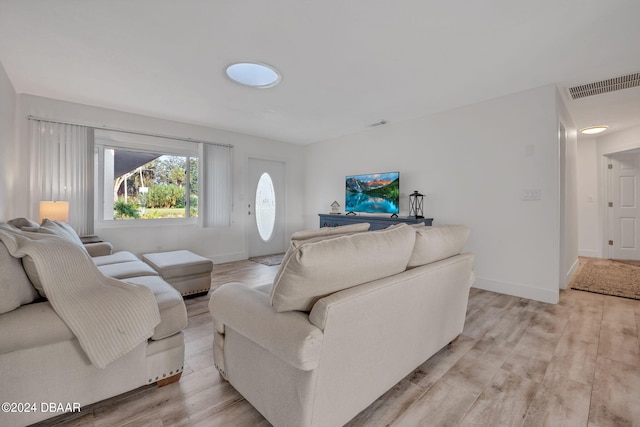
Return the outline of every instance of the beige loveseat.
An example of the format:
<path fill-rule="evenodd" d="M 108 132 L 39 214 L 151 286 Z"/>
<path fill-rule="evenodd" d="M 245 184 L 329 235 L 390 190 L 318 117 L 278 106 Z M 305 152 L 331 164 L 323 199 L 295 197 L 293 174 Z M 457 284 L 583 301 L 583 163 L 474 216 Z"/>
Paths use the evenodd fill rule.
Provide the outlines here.
<path fill-rule="evenodd" d="M 465 226 L 415 227 L 403 224 L 389 229 L 363 232 L 355 225 L 295 234 L 272 285 L 251 288 L 239 283 L 225 284 L 212 293 L 209 305 L 214 325 L 214 361 L 221 375 L 275 426 L 342 426 L 462 332 L 470 287 L 473 282 L 473 254 L 461 254 L 469 233 Z"/>
<path fill-rule="evenodd" d="M 87 405 L 148 384 L 167 384 L 179 379 L 184 364 L 184 338 L 181 331 L 187 324 L 186 309 L 181 295 L 147 265 L 126 252 L 111 254 L 110 245 L 101 244 L 98 258 L 91 259 L 76 235 L 64 235 L 72 231 L 66 225 L 50 222 L 40 227 L 22 219 L 11 226 L 0 222 L 0 401 L 10 404 L 0 414 L 0 426 L 23 426 L 58 415 L 65 410 L 81 410 Z M 93 329 L 88 329 L 93 318 L 102 319 L 100 309 L 111 306 L 116 313 L 111 324 L 103 325 L 91 336 Z M 73 305 L 83 306 L 82 301 L 94 304 L 80 321 L 64 302 L 60 303 L 60 296 L 69 298 Z M 116 300 L 92 300 L 96 281 L 98 287 L 117 288 Z M 110 335 L 132 337 L 125 346 L 110 341 Z M 76 289 L 68 290 L 63 285 L 69 280 L 79 282 Z M 107 277 L 100 272 L 110 272 L 119 277 L 126 276 L 122 281 Z M 112 348 L 122 348 L 121 353 L 101 357 Z M 53 274 L 60 274 L 60 281 L 50 280 Z M 128 311 L 119 313 L 120 307 L 129 307 Z M 68 274 L 66 270 L 77 270 L 75 274 Z M 21 251 L 28 251 L 31 255 L 26 257 Z M 56 245 L 66 250 L 56 250 Z M 20 253 L 13 257 L 10 252 Z M 138 300 L 145 304 L 136 305 Z"/>

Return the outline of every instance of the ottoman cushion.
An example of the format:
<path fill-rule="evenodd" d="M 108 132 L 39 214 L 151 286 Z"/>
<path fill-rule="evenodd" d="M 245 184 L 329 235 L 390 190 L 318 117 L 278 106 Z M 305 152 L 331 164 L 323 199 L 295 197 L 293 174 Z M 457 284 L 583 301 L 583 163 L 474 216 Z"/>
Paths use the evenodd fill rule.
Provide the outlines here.
<path fill-rule="evenodd" d="M 141 258 L 158 272 L 162 278 L 168 282 L 184 296 L 200 294 L 208 292 L 211 284 L 211 273 L 213 266 L 213 262 L 209 259 L 205 258 L 187 250 L 177 250 L 168 252 L 144 254 Z"/>
<path fill-rule="evenodd" d="M 210 273 L 212 269 L 213 263 L 210 259 L 205 258 L 187 250 L 177 250 L 168 252 L 145 254 L 142 256 L 143 260 L 153 267 L 165 279 L 177 278 L 187 276 Z"/>

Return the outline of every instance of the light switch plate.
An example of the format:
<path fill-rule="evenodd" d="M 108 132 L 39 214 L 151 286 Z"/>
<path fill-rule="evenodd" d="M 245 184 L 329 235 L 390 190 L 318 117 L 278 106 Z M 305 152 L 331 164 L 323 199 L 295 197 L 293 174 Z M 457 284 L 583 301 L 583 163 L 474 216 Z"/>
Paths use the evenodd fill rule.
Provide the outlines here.
<path fill-rule="evenodd" d="M 541 189 L 523 189 L 521 193 L 520 199 L 523 201 L 537 201 L 541 199 Z"/>

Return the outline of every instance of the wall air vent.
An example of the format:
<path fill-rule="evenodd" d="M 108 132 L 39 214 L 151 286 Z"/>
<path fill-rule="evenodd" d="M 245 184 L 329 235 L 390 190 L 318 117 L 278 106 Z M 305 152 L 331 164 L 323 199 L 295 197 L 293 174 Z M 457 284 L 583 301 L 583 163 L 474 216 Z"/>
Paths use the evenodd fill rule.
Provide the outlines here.
<path fill-rule="evenodd" d="M 640 86 L 640 73 L 636 73 L 628 75 L 573 87 L 569 88 L 569 93 L 572 99 L 577 99 L 609 92 Z"/>

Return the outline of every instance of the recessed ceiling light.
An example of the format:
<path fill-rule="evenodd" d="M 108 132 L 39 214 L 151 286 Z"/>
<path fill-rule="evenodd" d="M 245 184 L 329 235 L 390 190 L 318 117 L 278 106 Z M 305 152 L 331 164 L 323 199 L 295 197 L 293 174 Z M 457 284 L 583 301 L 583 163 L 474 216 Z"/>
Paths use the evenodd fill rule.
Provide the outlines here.
<path fill-rule="evenodd" d="M 226 75 L 233 81 L 242 85 L 259 88 L 267 88 L 272 87 L 279 83 L 281 79 L 280 75 L 273 67 L 263 64 L 251 62 L 240 62 L 229 65 L 226 69 Z"/>
<path fill-rule="evenodd" d="M 608 129 L 609 126 L 605 125 L 600 125 L 598 126 L 593 126 L 580 129 L 580 133 L 591 135 L 600 133 Z"/>

